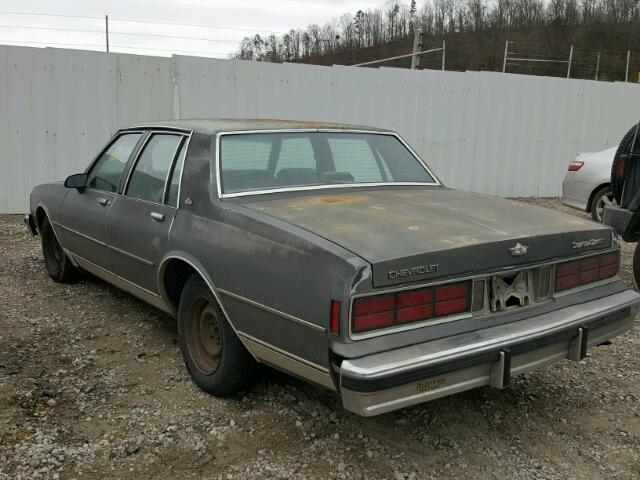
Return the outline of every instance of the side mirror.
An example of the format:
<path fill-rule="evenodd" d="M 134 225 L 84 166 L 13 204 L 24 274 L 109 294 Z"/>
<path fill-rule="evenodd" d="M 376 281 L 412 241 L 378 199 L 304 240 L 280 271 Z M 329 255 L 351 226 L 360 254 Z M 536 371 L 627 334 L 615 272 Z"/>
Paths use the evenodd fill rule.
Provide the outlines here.
<path fill-rule="evenodd" d="M 81 174 L 75 174 L 70 176 L 65 179 L 64 186 L 67 188 L 74 188 L 80 190 L 85 189 L 88 175 L 83 173 Z"/>

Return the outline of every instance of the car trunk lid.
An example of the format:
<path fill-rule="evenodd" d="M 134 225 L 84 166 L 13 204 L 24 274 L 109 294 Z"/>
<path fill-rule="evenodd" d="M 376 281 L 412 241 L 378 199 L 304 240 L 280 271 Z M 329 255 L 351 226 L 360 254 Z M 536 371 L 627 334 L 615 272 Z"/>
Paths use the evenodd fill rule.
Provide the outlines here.
<path fill-rule="evenodd" d="M 591 250 L 611 247 L 611 229 L 588 220 L 520 202 L 436 187 L 377 187 L 343 192 L 329 191 L 280 194 L 238 198 L 243 205 L 298 226 L 336 243 L 358 255 L 372 265 L 374 286 L 379 287 L 506 268 L 574 255 Z"/>

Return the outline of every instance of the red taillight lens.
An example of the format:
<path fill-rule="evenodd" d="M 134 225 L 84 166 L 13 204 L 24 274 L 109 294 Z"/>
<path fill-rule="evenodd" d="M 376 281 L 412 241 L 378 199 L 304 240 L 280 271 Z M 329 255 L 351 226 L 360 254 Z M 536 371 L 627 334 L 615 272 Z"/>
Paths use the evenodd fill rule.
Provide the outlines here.
<path fill-rule="evenodd" d="M 330 332 L 333 334 L 339 334 L 340 328 L 340 316 L 341 302 L 336 300 L 331 300 L 330 319 Z"/>
<path fill-rule="evenodd" d="M 393 294 L 383 296 L 375 297 L 359 300 L 354 303 L 354 321 L 353 328 L 355 332 L 359 332 L 387 327 L 394 323 L 394 317 L 395 299 Z"/>
<path fill-rule="evenodd" d="M 584 162 L 578 161 L 572 161 L 569 166 L 568 169 L 568 171 L 578 171 L 584 164 Z"/>
<path fill-rule="evenodd" d="M 433 289 L 423 289 L 419 290 L 399 293 L 396 296 L 397 306 L 397 323 L 405 323 L 427 319 L 433 317 L 433 302 L 434 294 Z"/>
<path fill-rule="evenodd" d="M 618 272 L 619 256 L 619 252 L 614 252 L 606 254 L 594 256 L 579 260 L 561 263 L 556 266 L 556 270 L 555 291 L 562 291 L 591 283 L 615 276 Z"/>
<path fill-rule="evenodd" d="M 353 317 L 353 331 L 357 333 L 440 317 L 462 313 L 470 310 L 471 282 L 467 281 L 458 283 L 416 290 L 399 292 L 391 294 L 354 300 Z"/>
<path fill-rule="evenodd" d="M 435 316 L 438 317 L 461 313 L 469 310 L 470 300 L 470 282 L 466 282 L 448 286 L 438 287 L 436 289 L 435 295 L 436 299 L 435 308 Z"/>

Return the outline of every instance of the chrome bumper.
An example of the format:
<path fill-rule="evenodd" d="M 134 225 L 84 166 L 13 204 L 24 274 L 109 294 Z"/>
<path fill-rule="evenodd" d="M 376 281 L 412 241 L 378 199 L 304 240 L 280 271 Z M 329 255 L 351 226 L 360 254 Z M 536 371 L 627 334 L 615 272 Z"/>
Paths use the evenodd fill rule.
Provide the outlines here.
<path fill-rule="evenodd" d="M 511 377 L 566 358 L 578 361 L 584 358 L 588 347 L 602 343 L 629 330 L 640 307 L 640 294 L 630 289 L 603 298 L 511 323 L 355 359 L 344 360 L 340 367 L 340 389 L 344 406 L 348 410 L 363 416 L 372 416 L 485 385 L 503 388 L 509 384 Z"/>

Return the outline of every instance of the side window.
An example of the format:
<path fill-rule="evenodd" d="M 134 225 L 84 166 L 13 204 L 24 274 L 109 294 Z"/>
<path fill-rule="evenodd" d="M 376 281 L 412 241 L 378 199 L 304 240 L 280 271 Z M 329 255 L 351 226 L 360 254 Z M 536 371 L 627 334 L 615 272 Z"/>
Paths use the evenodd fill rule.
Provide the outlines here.
<path fill-rule="evenodd" d="M 179 145 L 183 137 L 178 135 L 170 134 L 153 134 L 147 142 L 137 161 L 131 174 L 125 194 L 127 196 L 162 204 L 165 184 L 171 166 Z"/>
<path fill-rule="evenodd" d="M 122 173 L 131 154 L 142 134 L 140 133 L 121 134 L 103 153 L 93 166 L 87 178 L 87 186 L 94 189 L 111 192 L 116 192 Z"/>
<path fill-rule="evenodd" d="M 167 205 L 174 207 L 178 207 L 178 200 L 179 186 L 187 150 L 187 142 L 186 137 L 181 146 L 180 153 L 173 169 L 171 176 L 168 190 Z"/>
<path fill-rule="evenodd" d="M 282 140 L 275 172 L 277 178 L 279 171 L 294 168 L 298 169 L 302 168 L 316 170 L 316 165 L 313 148 L 308 137 L 299 137 L 297 138 L 286 138 Z"/>
<path fill-rule="evenodd" d="M 356 182 L 362 183 L 371 182 L 379 182 L 383 180 L 382 174 L 374 155 L 368 143 L 363 139 L 351 139 L 347 138 L 341 139 L 331 137 L 328 141 L 333 158 L 336 172 L 350 172 Z"/>

